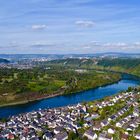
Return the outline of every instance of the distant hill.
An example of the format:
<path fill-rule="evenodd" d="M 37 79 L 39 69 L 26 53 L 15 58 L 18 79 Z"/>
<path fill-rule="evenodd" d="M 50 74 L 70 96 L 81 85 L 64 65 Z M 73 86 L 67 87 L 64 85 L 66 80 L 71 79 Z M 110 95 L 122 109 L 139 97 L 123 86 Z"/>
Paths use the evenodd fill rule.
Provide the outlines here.
<path fill-rule="evenodd" d="M 140 76 L 140 58 L 107 58 L 85 59 L 87 58 L 79 59 L 72 59 L 68 58 L 68 59 L 55 60 L 49 61 L 46 63 L 52 65 L 71 66 L 83 68 L 90 68 L 103 69 L 116 71 L 121 72 L 125 72 L 133 74 L 137 76 Z"/>
<path fill-rule="evenodd" d="M 135 68 L 136 66 L 140 65 L 140 59 L 134 58 L 133 59 L 129 58 L 121 59 L 123 58 L 114 58 L 116 59 L 104 58 L 106 59 L 102 59 L 98 61 L 98 65 L 106 67 L 122 67 L 127 69 L 131 68 Z"/>
<path fill-rule="evenodd" d="M 49 60 L 63 59 L 70 58 L 94 58 L 98 57 L 96 58 L 101 57 L 111 57 L 126 58 L 140 58 L 140 53 L 121 53 L 113 52 L 109 52 L 107 53 L 103 53 L 87 54 L 0 54 L 0 58 L 12 59 L 13 60 L 25 59 L 40 58 L 47 58 Z"/>
<path fill-rule="evenodd" d="M 6 59 L 0 58 L 0 63 L 7 63 L 5 64 L 10 63 L 10 61 Z"/>
<path fill-rule="evenodd" d="M 137 66 L 140 65 L 140 59 L 136 58 L 105 58 L 91 59 L 81 58 L 83 59 L 73 58 L 68 58 L 66 59 L 61 59 L 49 61 L 46 63 L 50 64 L 54 64 L 69 65 L 75 65 L 77 66 L 81 65 L 79 66 L 86 65 L 95 65 L 95 64 L 99 66 L 107 67 L 111 67 L 118 66 L 126 68 L 132 68 Z"/>

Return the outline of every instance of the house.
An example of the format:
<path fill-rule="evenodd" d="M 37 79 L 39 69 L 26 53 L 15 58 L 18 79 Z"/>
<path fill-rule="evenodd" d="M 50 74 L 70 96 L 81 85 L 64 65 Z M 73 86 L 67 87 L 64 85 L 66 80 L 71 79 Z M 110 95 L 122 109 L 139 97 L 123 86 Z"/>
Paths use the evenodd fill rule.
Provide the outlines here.
<path fill-rule="evenodd" d="M 73 115 L 72 114 L 70 118 L 72 121 L 76 121 L 76 117 Z"/>
<path fill-rule="evenodd" d="M 139 109 L 135 108 L 133 114 L 134 116 L 139 117 L 140 111 L 139 113 Z"/>
<path fill-rule="evenodd" d="M 130 131 L 134 131 L 136 129 L 132 126 L 127 126 L 129 127 L 125 130 Z"/>
<path fill-rule="evenodd" d="M 124 113 L 121 109 L 118 113 L 118 116 L 120 116 L 124 114 Z"/>
<path fill-rule="evenodd" d="M 124 120 L 127 122 L 130 121 L 130 117 L 128 116 L 123 119 Z"/>
<path fill-rule="evenodd" d="M 102 128 L 103 127 L 108 125 L 109 124 L 108 120 L 103 120 L 101 123 Z"/>
<path fill-rule="evenodd" d="M 81 128 L 81 127 L 78 123 L 74 122 L 73 124 L 72 122 L 72 126 L 76 128 L 77 130 Z"/>
<path fill-rule="evenodd" d="M 7 139 L 12 140 L 14 140 L 15 136 L 13 134 L 9 133 L 7 137 Z"/>
<path fill-rule="evenodd" d="M 140 122 L 140 117 L 136 119 L 136 124 L 138 124 L 139 126 Z"/>
<path fill-rule="evenodd" d="M 25 139 L 27 138 L 22 135 L 20 135 L 19 138 L 21 140 L 27 140 Z"/>
<path fill-rule="evenodd" d="M 6 129 L 8 130 L 3 130 L 1 134 L 3 135 L 1 136 L 7 137 L 9 135 L 10 131 L 11 130 Z"/>
<path fill-rule="evenodd" d="M 95 123 L 97 124 L 93 125 L 93 130 L 97 130 L 97 131 L 101 130 L 102 127 L 100 123 Z"/>
<path fill-rule="evenodd" d="M 99 117 L 100 116 L 96 113 L 93 114 L 89 117 L 85 118 L 86 121 L 90 121 Z"/>
<path fill-rule="evenodd" d="M 53 137 L 51 132 L 47 132 L 43 135 L 43 139 L 46 140 L 52 140 L 52 136 Z"/>
<path fill-rule="evenodd" d="M 84 135 L 85 136 L 90 140 L 94 140 L 97 139 L 97 135 L 93 130 L 91 127 L 90 129 L 85 132 Z"/>
<path fill-rule="evenodd" d="M 138 140 L 140 140 L 140 133 L 139 133 L 135 135 L 135 138 Z"/>
<path fill-rule="evenodd" d="M 107 134 L 108 133 L 102 132 L 104 133 L 100 133 L 98 139 L 99 140 L 113 140 L 113 137 L 112 136 Z"/>
<path fill-rule="evenodd" d="M 68 139 L 68 134 L 65 132 L 61 133 L 59 133 L 54 136 L 53 140 L 64 140 Z"/>
<path fill-rule="evenodd" d="M 120 138 L 121 136 L 121 140 L 128 140 L 128 135 L 123 133 L 124 134 L 121 134 Z"/>
<path fill-rule="evenodd" d="M 63 128 L 61 127 L 57 127 L 54 129 L 54 133 L 57 134 L 63 131 Z"/>
<path fill-rule="evenodd" d="M 71 131 L 76 132 L 76 128 L 74 127 L 70 124 L 69 123 L 66 127 L 67 132 L 68 131 Z"/>
<path fill-rule="evenodd" d="M 82 109 L 84 112 L 85 114 L 87 111 L 87 110 L 86 106 L 83 106 Z"/>
<path fill-rule="evenodd" d="M 112 128 L 109 128 L 108 131 L 109 134 L 114 134 L 115 132 L 116 131 Z"/>
<path fill-rule="evenodd" d="M 124 123 L 121 121 L 116 123 L 116 127 L 122 127 Z"/>
<path fill-rule="evenodd" d="M 96 104 L 97 107 L 101 109 L 102 108 L 103 108 L 102 104 L 100 103 Z"/>
<path fill-rule="evenodd" d="M 109 117 L 108 120 L 109 121 L 116 121 L 114 120 L 118 117 L 115 115 L 113 115 Z"/>
<path fill-rule="evenodd" d="M 0 121 L 0 128 L 3 127 L 5 127 L 6 124 L 5 123 L 1 123 Z"/>
<path fill-rule="evenodd" d="M 135 122 L 133 122 L 129 125 L 135 128 L 139 127 L 137 126 L 139 125 Z"/>

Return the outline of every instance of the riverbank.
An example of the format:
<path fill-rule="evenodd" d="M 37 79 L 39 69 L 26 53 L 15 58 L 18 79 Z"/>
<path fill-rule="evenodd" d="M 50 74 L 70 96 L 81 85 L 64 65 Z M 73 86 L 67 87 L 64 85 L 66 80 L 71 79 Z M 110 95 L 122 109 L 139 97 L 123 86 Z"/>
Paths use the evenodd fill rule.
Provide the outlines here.
<path fill-rule="evenodd" d="M 1 107 L 0 110 L 0 114 L 1 118 L 7 118 L 10 116 L 16 115 L 33 111 L 41 109 L 52 108 L 62 107 L 65 106 L 72 105 L 84 102 L 88 102 L 102 99 L 106 97 L 108 97 L 116 94 L 122 91 L 124 91 L 128 89 L 128 87 L 134 87 L 139 85 L 140 83 L 139 81 L 135 80 L 132 77 L 131 81 L 130 79 L 128 80 L 122 79 L 118 82 L 110 85 L 99 88 L 97 88 L 74 94 L 70 94 L 58 96 L 48 98 L 40 100 L 27 103 L 23 104 L 21 104 L 10 106 Z"/>
<path fill-rule="evenodd" d="M 65 93 L 60 93 L 63 91 L 60 92 L 56 94 L 47 95 L 43 97 L 38 98 L 30 100 L 22 101 L 20 101 L 9 103 L 4 104 L 0 105 L 0 107 L 3 107 L 12 106 L 25 104 L 37 101 L 49 98 L 53 98 L 54 97 L 63 95 Z"/>
<path fill-rule="evenodd" d="M 79 92 L 106 85 L 107 84 L 111 84 L 115 82 L 120 80 L 120 74 L 113 74 L 110 72 L 103 72 L 101 73 L 97 71 L 91 70 L 86 71 L 82 72 L 82 73 L 73 69 L 67 68 L 53 68 L 50 70 L 46 70 L 42 72 L 42 69 L 35 69 L 31 72 L 24 70 L 23 71 L 19 70 L 7 70 L 6 68 L 8 74 L 4 77 L 3 78 L 0 84 L 0 105 L 2 106 L 13 105 L 31 102 L 33 101 L 40 100 L 60 95 L 65 94 L 70 94 Z M 60 93 L 62 88 L 63 87 L 67 87 L 63 93 L 62 94 Z M 2 75 L 5 75 L 3 74 L 5 73 L 1 74 Z"/>
<path fill-rule="evenodd" d="M 56 94 L 46 95 L 46 96 L 31 100 L 21 101 L 20 101 L 9 103 L 4 104 L 0 105 L 0 108 L 3 107 L 13 106 L 26 104 L 38 101 L 46 99 L 51 98 L 58 96 L 64 95 L 75 94 L 82 92 L 87 92 L 85 91 L 96 89 L 101 87 L 105 87 L 119 82 L 122 78 L 119 78 L 119 79 L 115 81 L 110 83 L 106 83 L 100 86 L 98 86 L 90 88 L 83 90 L 73 92 L 69 93 L 65 93 L 65 90 L 62 91 L 61 89 L 61 92 L 57 92 Z"/>
<path fill-rule="evenodd" d="M 117 73 L 121 74 L 121 78 L 117 79 L 117 80 L 110 83 L 106 83 L 101 85 L 102 86 L 98 86 L 90 88 L 83 90 L 81 90 L 73 92 L 65 93 L 65 89 L 63 92 L 62 90 L 58 92 L 48 95 L 43 95 L 45 96 L 34 99 L 19 101 L 15 101 L 10 103 L 2 104 L 1 103 L 0 108 L 3 107 L 14 106 L 18 105 L 22 105 L 32 103 L 34 102 L 43 100 L 51 98 L 58 96 L 73 94 L 77 94 L 81 92 L 85 92 L 91 90 L 98 89 L 96 88 L 104 87 L 117 83 L 123 79 L 123 77 L 127 79 L 129 79 L 129 76 L 131 80 L 132 78 L 132 77 L 136 80 L 140 80 L 140 78 L 134 75 L 126 73 L 111 71 L 109 72 Z"/>
<path fill-rule="evenodd" d="M 52 98 L 57 96 L 61 96 L 63 94 L 56 94 L 52 95 L 45 97 L 32 100 L 23 101 L 19 101 L 17 102 L 4 104 L 0 105 L 0 107 L 6 107 L 10 106 L 21 105 L 26 104 L 37 101 L 49 98 Z"/>

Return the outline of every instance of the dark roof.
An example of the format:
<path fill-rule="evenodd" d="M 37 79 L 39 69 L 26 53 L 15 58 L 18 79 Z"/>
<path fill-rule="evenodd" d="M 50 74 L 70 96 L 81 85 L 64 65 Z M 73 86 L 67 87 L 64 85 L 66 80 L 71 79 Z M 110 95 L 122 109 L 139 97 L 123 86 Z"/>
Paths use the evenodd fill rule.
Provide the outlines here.
<path fill-rule="evenodd" d="M 85 132 L 87 135 L 94 136 L 95 134 L 95 133 L 91 127 L 90 129 L 89 129 Z"/>
<path fill-rule="evenodd" d="M 108 125 L 108 121 L 107 120 L 103 120 L 102 123 L 106 125 L 107 123 Z"/>
<path fill-rule="evenodd" d="M 100 133 L 99 136 L 100 137 L 108 139 L 111 139 L 112 137 L 113 136 L 106 134 L 108 133 Z"/>
<path fill-rule="evenodd" d="M 55 130 L 58 131 L 62 131 L 64 129 L 61 127 L 56 127 Z"/>
<path fill-rule="evenodd" d="M 49 138 L 52 138 L 52 133 L 50 132 L 46 132 L 44 135 Z"/>
<path fill-rule="evenodd" d="M 55 135 L 55 137 L 57 140 L 61 140 L 67 137 L 68 136 L 66 132 L 62 132 L 64 133 L 59 133 Z"/>
<path fill-rule="evenodd" d="M 116 118 L 116 117 L 117 116 L 113 115 L 110 117 L 112 120 Z"/>

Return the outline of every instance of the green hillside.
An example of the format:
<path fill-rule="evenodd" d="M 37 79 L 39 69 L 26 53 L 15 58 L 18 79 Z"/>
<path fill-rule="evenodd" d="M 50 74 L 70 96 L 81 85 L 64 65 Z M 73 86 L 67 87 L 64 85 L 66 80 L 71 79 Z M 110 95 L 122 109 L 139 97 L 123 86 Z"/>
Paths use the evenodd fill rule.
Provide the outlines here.
<path fill-rule="evenodd" d="M 124 72 L 136 75 L 136 76 L 140 76 L 140 59 L 134 58 L 104 58 L 88 59 L 82 58 L 84 59 L 71 59 L 55 60 L 47 62 L 47 65 L 58 65 L 70 67 L 87 68 L 92 69 L 96 69 L 111 70 L 119 72 Z"/>

